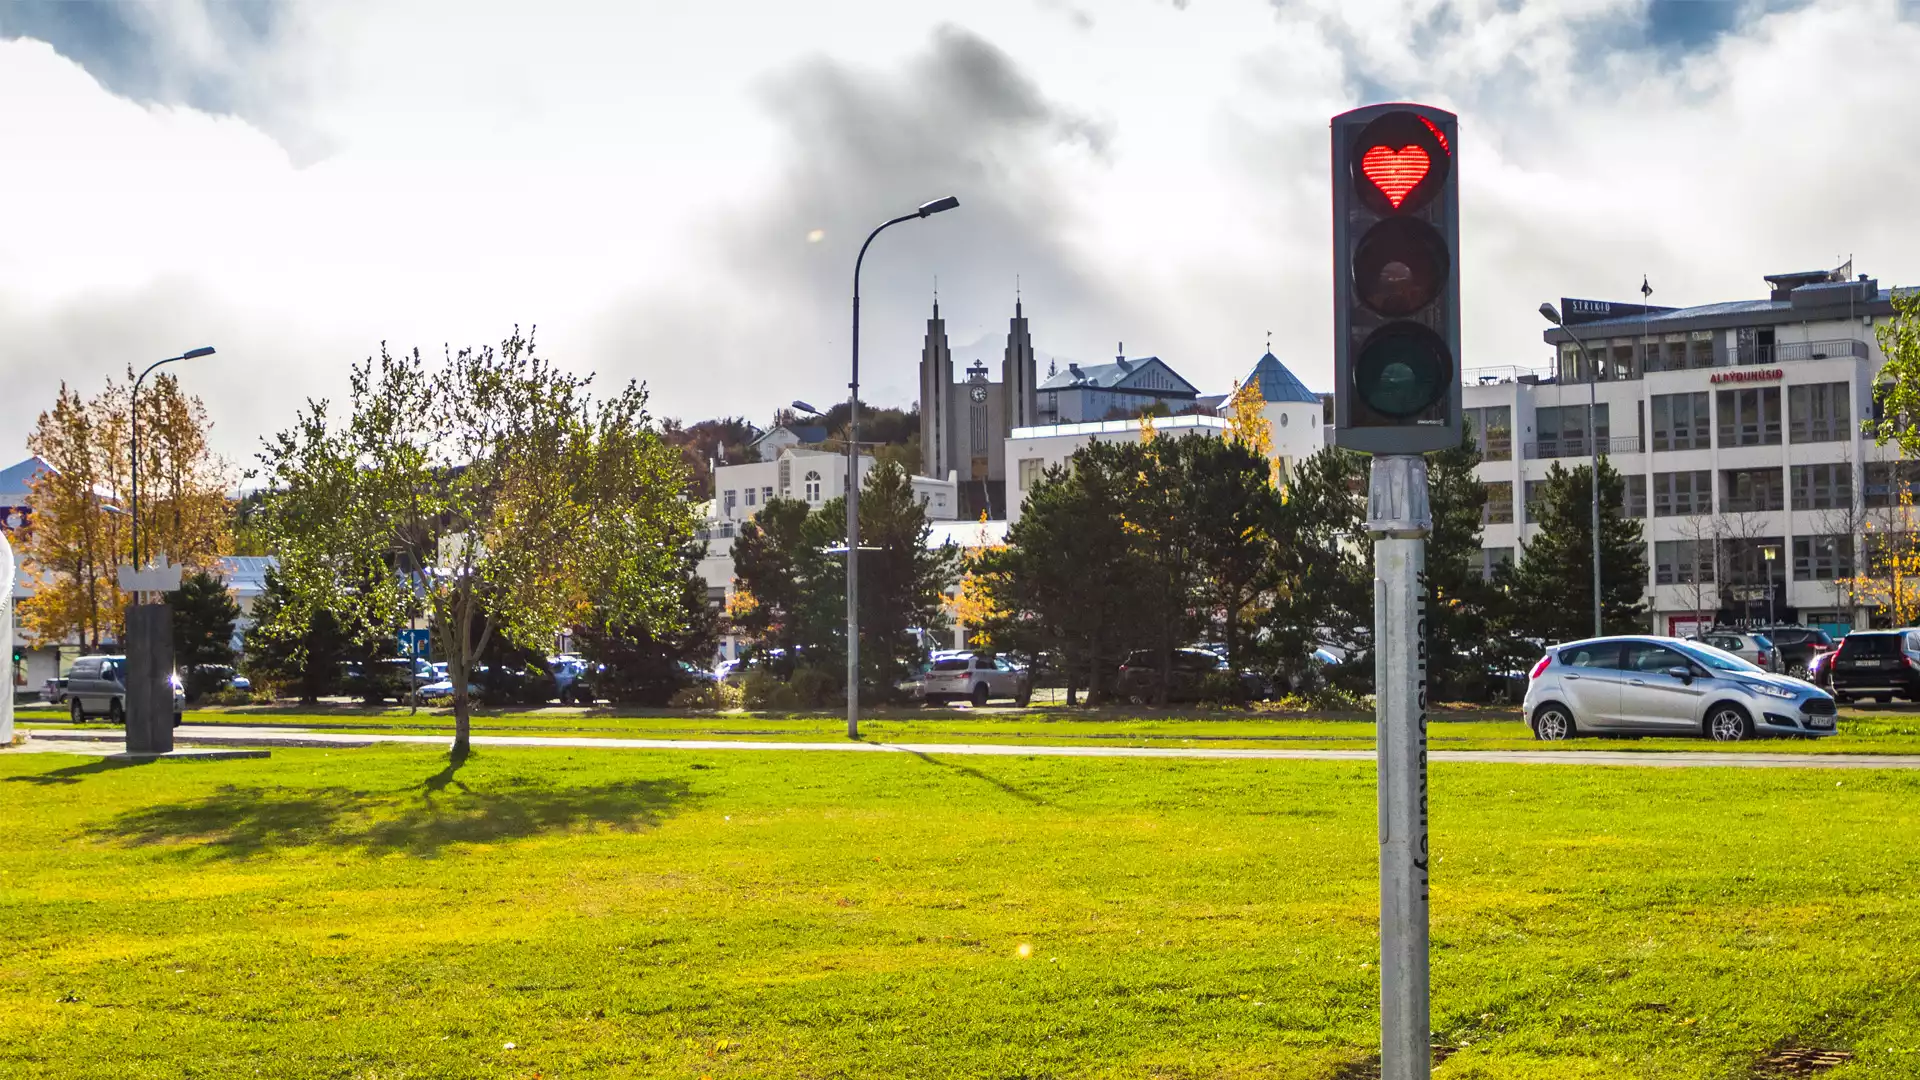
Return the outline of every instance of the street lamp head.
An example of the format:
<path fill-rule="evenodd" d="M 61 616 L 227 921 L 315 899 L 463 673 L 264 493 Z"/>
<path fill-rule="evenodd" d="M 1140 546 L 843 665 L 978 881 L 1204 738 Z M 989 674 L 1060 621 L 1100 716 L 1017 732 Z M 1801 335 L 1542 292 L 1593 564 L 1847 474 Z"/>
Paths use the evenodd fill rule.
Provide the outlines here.
<path fill-rule="evenodd" d="M 816 416 L 820 416 L 824 415 L 820 411 L 803 401 L 796 399 L 789 404 L 795 410 Z"/>
<path fill-rule="evenodd" d="M 1563 325 L 1561 316 L 1552 303 L 1548 302 L 1543 302 L 1538 309 L 1540 314 L 1548 321 L 1556 326 Z"/>
<path fill-rule="evenodd" d="M 934 214 L 957 208 L 959 204 L 958 199 L 952 195 L 920 205 L 917 210 L 919 217 L 924 218 Z"/>
<path fill-rule="evenodd" d="M 203 346 L 188 351 L 182 354 L 182 359 L 193 359 L 215 354 L 215 348 L 210 346 Z"/>

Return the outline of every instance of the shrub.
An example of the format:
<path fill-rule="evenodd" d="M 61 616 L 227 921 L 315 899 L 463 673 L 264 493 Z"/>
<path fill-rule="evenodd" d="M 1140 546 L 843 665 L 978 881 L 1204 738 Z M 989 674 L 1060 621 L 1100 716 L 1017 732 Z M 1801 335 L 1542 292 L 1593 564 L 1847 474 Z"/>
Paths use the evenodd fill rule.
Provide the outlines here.
<path fill-rule="evenodd" d="M 797 703 L 802 707 L 815 707 L 829 704 L 840 696 L 841 690 L 839 682 L 832 674 L 817 668 L 804 667 L 795 671 L 788 684 Z"/>
<path fill-rule="evenodd" d="M 742 708 L 745 696 L 742 688 L 716 681 L 685 687 L 674 693 L 670 701 L 672 708 L 720 711 Z"/>
<path fill-rule="evenodd" d="M 251 705 L 255 699 L 255 692 L 248 690 L 242 690 L 227 687 L 204 693 L 199 700 L 199 704 L 220 706 Z"/>
<path fill-rule="evenodd" d="M 744 706 L 749 709 L 762 710 L 790 710 L 798 707 L 798 701 L 791 687 L 772 673 L 756 669 L 747 675 L 741 688 Z"/>
<path fill-rule="evenodd" d="M 1248 690 L 1241 678 L 1231 672 L 1210 672 L 1202 676 L 1198 686 L 1198 701 L 1208 704 L 1238 706 L 1246 704 L 1249 699 Z"/>

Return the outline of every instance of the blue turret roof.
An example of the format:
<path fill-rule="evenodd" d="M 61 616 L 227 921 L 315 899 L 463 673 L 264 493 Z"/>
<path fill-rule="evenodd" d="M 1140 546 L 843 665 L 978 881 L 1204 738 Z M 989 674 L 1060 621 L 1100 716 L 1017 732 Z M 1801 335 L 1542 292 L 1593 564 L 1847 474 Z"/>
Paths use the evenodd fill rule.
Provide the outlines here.
<path fill-rule="evenodd" d="M 1263 399 L 1269 403 L 1302 403 L 1319 405 L 1321 399 L 1307 387 L 1271 353 L 1267 352 L 1260 359 L 1248 377 L 1249 381 L 1257 380 Z"/>

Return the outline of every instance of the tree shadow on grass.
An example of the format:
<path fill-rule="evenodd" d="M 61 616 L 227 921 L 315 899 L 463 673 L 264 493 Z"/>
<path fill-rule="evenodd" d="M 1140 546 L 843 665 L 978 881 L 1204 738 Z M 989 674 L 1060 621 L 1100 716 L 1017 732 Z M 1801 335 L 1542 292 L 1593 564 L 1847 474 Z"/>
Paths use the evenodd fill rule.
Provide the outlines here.
<path fill-rule="evenodd" d="M 971 767 L 935 757 L 917 750 L 909 750 L 913 755 L 930 764 L 936 765 L 970 778 L 984 782 L 1021 801 L 1037 806 L 1057 808 L 1043 797 L 1021 789 Z"/>
<path fill-rule="evenodd" d="M 114 760 L 100 758 L 81 765 L 70 766 L 41 773 L 16 775 L 4 778 L 8 782 L 26 783 L 44 786 L 69 785 L 78 783 L 85 777 L 122 769 L 143 766 L 152 762 L 133 760 Z"/>
<path fill-rule="evenodd" d="M 195 801 L 130 810 L 88 830 L 91 838 L 137 846 L 183 843 L 225 858 L 246 858 L 281 848 L 320 846 L 361 850 L 373 854 L 435 855 L 448 845 L 505 841 L 545 834 L 608 828 L 631 833 L 653 828 L 696 802 L 699 796 L 679 780 L 636 780 L 592 786 L 556 786 L 520 780 L 478 790 L 452 778 L 462 762 L 454 762 L 420 787 L 379 793 L 336 787 L 311 789 L 226 785 Z"/>

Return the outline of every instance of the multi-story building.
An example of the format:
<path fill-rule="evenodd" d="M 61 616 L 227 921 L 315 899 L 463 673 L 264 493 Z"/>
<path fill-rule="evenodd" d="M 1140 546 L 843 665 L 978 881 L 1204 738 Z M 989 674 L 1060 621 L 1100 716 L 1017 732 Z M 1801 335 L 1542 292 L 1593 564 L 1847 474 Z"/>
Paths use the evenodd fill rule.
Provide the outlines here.
<path fill-rule="evenodd" d="M 1553 464 L 1576 467 L 1602 451 L 1626 479 L 1627 513 L 1643 520 L 1647 546 L 1647 597 L 1655 632 L 1686 633 L 1703 622 L 1755 622 L 1772 617 L 1840 628 L 1866 624 L 1867 598 L 1854 578 L 1869 564 L 1869 523 L 1894 500 L 1897 452 L 1862 437 L 1861 421 L 1873 415 L 1873 389 L 1884 361 L 1873 328 L 1892 313 L 1890 294 L 1870 278 L 1826 271 L 1768 276 L 1769 298 L 1675 309 L 1563 299 L 1564 325 L 1545 331 L 1556 362 L 1545 372 L 1468 371 L 1462 406 L 1483 445 L 1479 474 L 1488 491 L 1483 540 L 1485 569 L 1514 556 L 1538 529 L 1528 512 Z"/>

